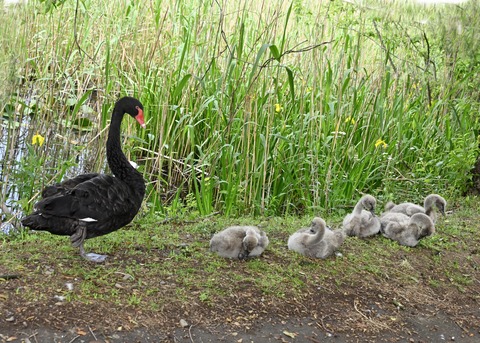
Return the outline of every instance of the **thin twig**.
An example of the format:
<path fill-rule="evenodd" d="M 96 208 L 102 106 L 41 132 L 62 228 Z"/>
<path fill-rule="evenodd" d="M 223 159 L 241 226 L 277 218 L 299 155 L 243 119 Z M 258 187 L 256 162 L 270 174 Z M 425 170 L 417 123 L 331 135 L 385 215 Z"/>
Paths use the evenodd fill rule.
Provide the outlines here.
<path fill-rule="evenodd" d="M 193 325 L 190 325 L 189 330 L 189 337 L 191 342 L 194 343 L 194 341 L 192 335 L 191 330 L 193 327 Z"/>
<path fill-rule="evenodd" d="M 38 342 L 36 338 L 36 335 L 38 335 L 38 332 L 34 332 L 33 334 L 29 335 L 28 333 L 24 332 L 19 332 L 23 335 L 27 336 L 27 341 L 30 342 L 30 338 L 32 338 L 32 336 L 35 340 L 35 342 Z M 23 343 L 23 340 L 22 341 Z"/>
<path fill-rule="evenodd" d="M 360 311 L 357 306 L 357 300 L 354 300 L 354 309 L 363 317 L 368 320 L 370 320 L 370 318 Z"/>
<path fill-rule="evenodd" d="M 325 326 L 324 321 L 325 318 L 330 317 L 330 315 L 327 315 L 320 318 L 320 325 L 317 321 L 316 325 L 320 327 L 325 331 L 330 333 L 332 331 L 330 330 Z"/>
<path fill-rule="evenodd" d="M 166 10 L 165 9 L 165 14 L 161 23 L 161 25 L 158 30 L 157 36 L 155 42 L 150 56 L 150 60 L 148 69 L 151 69 L 152 62 L 154 61 L 154 54 L 159 44 L 161 33 L 163 30 L 163 29 L 166 19 L 169 10 L 168 6 Z"/>
<path fill-rule="evenodd" d="M 217 54 L 217 56 L 213 56 L 213 52 L 212 51 L 212 56 L 209 63 L 207 68 L 200 79 L 201 80 L 203 80 L 212 66 L 214 61 L 220 56 L 228 49 L 229 49 L 228 42 L 226 42 L 226 37 L 224 36 L 224 32 L 222 28 L 224 17 L 224 15 L 223 10 L 221 6 L 218 2 L 218 0 L 215 0 L 216 5 L 217 4 L 220 9 L 220 16 L 217 33 L 215 40 L 214 47 L 218 46 L 218 42 L 219 36 L 223 36 L 222 37 L 226 43 L 226 45 L 224 49 Z"/>
<path fill-rule="evenodd" d="M 469 333 L 469 330 L 460 325 L 455 319 L 454 322 L 454 323 L 466 333 Z"/>
<path fill-rule="evenodd" d="M 373 20 L 373 23 L 381 44 L 383 50 L 386 52 L 387 58 L 393 69 L 395 73 L 397 73 L 397 69 L 393 62 L 392 58 L 391 58 L 389 50 L 386 47 L 384 43 L 380 32 L 377 26 L 377 24 L 375 20 Z"/>
<path fill-rule="evenodd" d="M 88 328 L 90 332 L 94 338 L 95 341 L 97 341 L 96 335 L 94 333 L 90 327 L 88 327 Z"/>
<path fill-rule="evenodd" d="M 29 338 L 32 337 L 36 340 L 34 341 L 38 343 L 37 337 L 38 333 L 38 332 L 36 332 L 30 336 L 29 337 Z"/>
<path fill-rule="evenodd" d="M 78 41 L 77 28 L 77 21 L 79 5 L 79 0 L 77 0 L 76 3 L 74 18 L 74 28 L 73 26 L 74 32 L 74 40 L 77 47 L 80 53 L 81 56 L 82 54 L 82 53 L 88 57 L 93 61 L 95 60 L 80 46 L 80 45 Z M 83 61 L 83 56 L 82 59 Z"/>
<path fill-rule="evenodd" d="M 378 322 L 373 320 L 360 311 L 357 306 L 358 301 L 355 299 L 353 303 L 354 305 L 354 309 L 364 318 L 375 326 L 390 330 L 391 330 L 389 326 Z"/>
<path fill-rule="evenodd" d="M 425 62 L 426 70 L 428 70 L 431 63 L 432 62 L 430 56 L 430 45 L 427 36 L 425 32 L 423 32 L 423 36 L 426 44 L 427 46 L 427 55 L 425 59 Z M 432 106 L 432 99 L 430 83 L 428 79 L 427 79 L 426 85 L 427 83 L 427 92 L 429 104 L 429 106 Z M 436 71 L 435 64 L 433 64 L 434 76 L 435 80 L 436 78 Z"/>
<path fill-rule="evenodd" d="M 72 343 L 74 341 L 79 337 L 81 336 L 79 335 L 76 336 L 71 340 L 67 343 Z"/>

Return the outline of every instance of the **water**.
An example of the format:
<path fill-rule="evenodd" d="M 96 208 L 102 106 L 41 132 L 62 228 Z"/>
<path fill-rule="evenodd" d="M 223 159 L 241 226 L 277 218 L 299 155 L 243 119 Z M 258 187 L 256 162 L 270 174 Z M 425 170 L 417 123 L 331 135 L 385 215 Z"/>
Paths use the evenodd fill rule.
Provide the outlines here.
<path fill-rule="evenodd" d="M 42 120 L 40 112 L 32 113 L 17 101 L 15 105 L 6 105 L 0 123 L 0 191 L 0 232 L 7 233 L 17 230 L 21 227 L 19 220 L 24 214 L 22 208 L 30 207 L 38 198 L 39 193 L 46 184 L 54 183 L 81 173 L 93 171 L 103 168 L 105 164 L 104 159 L 99 158 L 103 147 L 98 147 L 98 142 L 95 138 L 98 131 L 94 130 L 92 121 L 92 127 L 75 129 L 75 125 L 60 119 L 53 120 Z M 33 135 L 38 133 L 46 138 L 43 146 L 33 145 L 31 141 Z M 30 106 L 33 101 L 32 97 L 21 100 L 23 104 Z M 80 117 L 85 117 L 86 113 L 79 113 Z"/>
<path fill-rule="evenodd" d="M 0 232 L 9 232 L 18 226 L 15 219 L 18 214 L 16 208 L 16 201 L 18 201 L 18 194 L 12 184 L 12 174 L 19 165 L 24 153 L 25 138 L 28 134 L 28 117 L 18 118 L 14 107 L 7 105 L 4 110 L 5 112 L 1 122 L 0 161 L 1 161 L 0 168 L 1 191 L 0 196 Z"/>

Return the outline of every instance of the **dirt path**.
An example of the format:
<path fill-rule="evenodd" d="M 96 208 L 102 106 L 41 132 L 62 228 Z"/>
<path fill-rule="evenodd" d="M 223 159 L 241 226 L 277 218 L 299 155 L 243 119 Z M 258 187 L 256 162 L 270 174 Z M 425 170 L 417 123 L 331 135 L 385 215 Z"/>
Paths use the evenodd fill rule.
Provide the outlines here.
<path fill-rule="evenodd" d="M 476 328 L 467 329 L 461 327 L 447 315 L 442 312 L 435 315 L 417 315 L 410 317 L 401 333 L 396 333 L 386 330 L 373 334 L 359 332 L 343 333 L 334 333 L 327 331 L 321 327 L 321 322 L 312 318 L 291 318 L 287 321 L 272 319 L 265 323 L 256 323 L 251 329 L 228 327 L 221 325 L 208 328 L 197 325 L 178 328 L 170 332 L 159 329 L 135 329 L 128 332 L 105 332 L 73 328 L 63 331 L 44 327 L 34 328 L 26 328 L 22 325 L 3 323 L 0 327 L 0 342 L 18 342 L 31 343 L 35 342 L 82 343 L 124 343 L 176 342 L 180 343 L 205 342 L 299 342 L 333 342 L 337 343 L 360 342 L 454 342 L 476 343 L 480 341 L 480 325 Z"/>

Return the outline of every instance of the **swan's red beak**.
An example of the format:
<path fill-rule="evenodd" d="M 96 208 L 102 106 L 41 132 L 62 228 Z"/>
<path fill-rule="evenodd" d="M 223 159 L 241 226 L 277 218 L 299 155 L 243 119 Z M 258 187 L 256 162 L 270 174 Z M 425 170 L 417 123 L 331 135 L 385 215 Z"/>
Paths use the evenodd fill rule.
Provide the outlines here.
<path fill-rule="evenodd" d="M 135 117 L 135 118 L 142 127 L 142 128 L 146 128 L 146 125 L 144 121 L 144 117 L 143 110 L 139 108 L 138 109 L 138 113 Z"/>

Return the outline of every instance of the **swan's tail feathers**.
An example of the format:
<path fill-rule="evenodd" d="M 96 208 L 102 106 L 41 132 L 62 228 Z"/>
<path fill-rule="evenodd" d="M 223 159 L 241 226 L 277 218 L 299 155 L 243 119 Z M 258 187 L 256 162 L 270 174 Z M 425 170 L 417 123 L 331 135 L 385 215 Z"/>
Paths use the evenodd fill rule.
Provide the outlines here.
<path fill-rule="evenodd" d="M 28 227 L 31 229 L 36 230 L 46 230 L 48 227 L 48 220 L 41 215 L 40 213 L 36 212 L 33 213 L 21 219 L 21 222 L 23 226 Z"/>
<path fill-rule="evenodd" d="M 76 225 L 70 219 L 66 218 L 52 217 L 47 215 L 43 215 L 37 211 L 21 219 L 22 225 L 36 231 L 47 231 L 53 234 L 58 235 L 67 235 L 69 236 L 75 233 L 76 229 Z"/>

